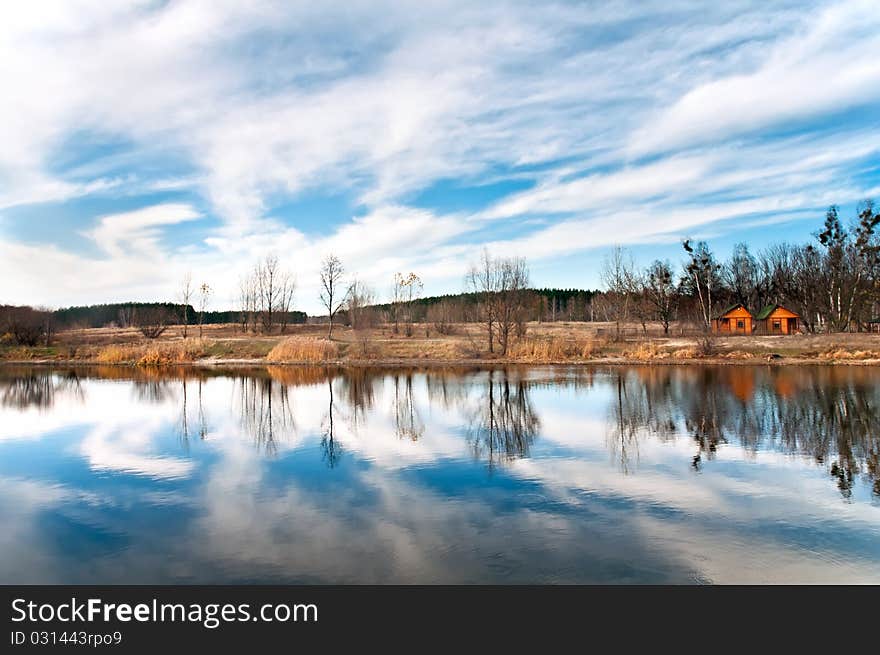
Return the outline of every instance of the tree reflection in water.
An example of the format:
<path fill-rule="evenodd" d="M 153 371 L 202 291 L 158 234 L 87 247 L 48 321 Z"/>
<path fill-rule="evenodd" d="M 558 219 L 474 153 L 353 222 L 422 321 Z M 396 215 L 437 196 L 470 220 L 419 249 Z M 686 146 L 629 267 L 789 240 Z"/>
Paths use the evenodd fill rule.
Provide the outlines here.
<path fill-rule="evenodd" d="M 481 460 L 485 459 L 490 470 L 507 461 L 528 456 L 530 448 L 540 429 L 540 420 L 531 402 L 526 382 L 521 375 L 512 376 L 507 369 L 488 372 L 482 397 L 478 398 L 476 409 L 473 413 L 468 438 L 474 457 Z"/>
<path fill-rule="evenodd" d="M 321 444 L 323 458 L 328 467 L 332 469 L 337 467 L 343 455 L 342 447 L 334 433 L 334 418 L 336 411 L 334 404 L 334 381 L 332 377 L 328 377 L 327 383 L 328 387 L 329 401 L 328 411 L 322 423 L 323 429 Z"/>
<path fill-rule="evenodd" d="M 190 435 L 189 400 L 189 393 L 188 389 L 189 383 L 187 376 L 183 376 L 181 382 L 181 412 L 179 433 L 183 447 L 188 450 Z M 204 407 L 203 392 L 204 381 L 202 377 L 198 377 L 197 382 L 196 406 L 197 420 L 197 432 L 200 440 L 206 440 L 209 430 L 207 418 Z"/>
<path fill-rule="evenodd" d="M 490 469 L 510 460 L 527 457 L 542 425 L 530 395 L 537 390 L 569 389 L 583 398 L 601 392 L 608 393 L 606 444 L 618 469 L 631 474 L 638 467 L 640 439 L 673 440 L 685 436 L 695 444 L 688 463 L 705 472 L 720 449 L 737 446 L 752 456 L 765 449 L 808 457 L 825 469 L 844 497 L 850 498 L 859 480 L 867 481 L 875 494 L 880 495 L 880 393 L 876 369 L 865 367 L 677 366 L 646 367 L 506 369 L 484 371 L 457 369 L 410 371 L 374 369 L 332 369 L 317 367 L 273 367 L 251 370 L 89 368 L 73 369 L 6 367 L 0 370 L 0 406 L 16 411 L 34 408 L 49 410 L 59 399 L 84 401 L 87 379 L 129 381 L 137 402 L 177 402 L 182 409 L 177 428 L 186 446 L 195 433 L 201 440 L 209 436 L 209 421 L 203 400 L 205 382 L 213 376 L 234 380 L 236 401 L 233 409 L 243 430 L 265 454 L 276 454 L 281 440 L 289 441 L 298 433 L 291 399 L 299 385 L 327 384 L 327 410 L 321 423 L 321 451 L 327 465 L 336 468 L 344 455 L 337 432 L 341 420 L 357 433 L 377 410 L 377 401 L 390 402 L 396 437 L 413 441 L 424 438 L 426 407 L 437 403 L 447 412 L 464 411 L 468 444 L 475 458 L 487 461 Z M 389 397 L 383 396 L 386 382 L 391 385 Z"/>
<path fill-rule="evenodd" d="M 297 430 L 290 399 L 288 386 L 267 375 L 248 375 L 237 378 L 238 400 L 242 429 L 251 436 L 256 446 L 265 453 L 273 456 L 277 454 L 279 440 L 291 440 L 295 437 Z"/>
<path fill-rule="evenodd" d="M 359 428 L 366 425 L 367 417 L 373 409 L 375 402 L 375 383 L 381 378 L 374 373 L 364 368 L 354 368 L 343 372 L 338 377 L 338 383 L 341 388 L 341 392 L 347 406 L 347 421 L 352 432 L 357 433 Z"/>
<path fill-rule="evenodd" d="M 409 373 L 403 376 L 395 374 L 393 378 L 394 392 L 394 410 L 396 434 L 399 439 L 408 439 L 415 442 L 422 437 L 425 427 L 416 405 L 413 390 L 413 374 Z M 404 379 L 401 385 L 401 378 Z"/>
<path fill-rule="evenodd" d="M 80 402 L 84 400 L 84 393 L 79 377 L 75 371 L 60 371 L 56 372 L 49 369 L 26 369 L 20 375 L 0 378 L 0 406 L 22 410 L 33 407 L 47 409 L 53 406 L 59 395 Z"/>
<path fill-rule="evenodd" d="M 790 454 L 806 454 L 828 470 L 847 499 L 859 474 L 866 476 L 876 494 L 880 494 L 878 455 L 880 448 L 880 397 L 875 372 L 854 367 L 825 367 L 821 368 L 729 366 L 715 367 L 672 367 L 658 366 L 611 371 L 616 390 L 608 427 L 609 446 L 625 472 L 631 470 L 639 436 L 644 434 L 666 440 L 682 432 L 688 434 L 697 447 L 691 463 L 698 470 L 711 460 L 724 444 L 737 443 L 749 453 L 771 448 Z"/>

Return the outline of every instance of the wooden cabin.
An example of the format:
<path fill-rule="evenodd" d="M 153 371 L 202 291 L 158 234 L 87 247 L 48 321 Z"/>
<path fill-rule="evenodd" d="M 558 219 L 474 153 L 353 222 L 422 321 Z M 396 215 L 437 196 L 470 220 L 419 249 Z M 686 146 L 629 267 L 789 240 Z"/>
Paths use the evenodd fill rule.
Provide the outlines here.
<path fill-rule="evenodd" d="M 779 334 L 786 335 L 793 334 L 800 331 L 800 316 L 780 305 L 772 304 L 764 307 L 755 318 L 756 326 L 757 331 L 763 334 Z"/>
<path fill-rule="evenodd" d="M 713 332 L 720 334 L 751 334 L 753 330 L 753 318 L 751 313 L 740 303 L 729 307 L 712 321 L 712 326 Z"/>

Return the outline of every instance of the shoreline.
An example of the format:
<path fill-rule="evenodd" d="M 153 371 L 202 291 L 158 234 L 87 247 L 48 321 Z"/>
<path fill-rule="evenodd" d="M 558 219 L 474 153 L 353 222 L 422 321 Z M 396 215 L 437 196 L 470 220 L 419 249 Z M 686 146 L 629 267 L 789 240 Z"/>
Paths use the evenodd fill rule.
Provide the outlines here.
<path fill-rule="evenodd" d="M 47 367 L 100 367 L 154 369 L 182 367 L 202 368 L 323 367 L 350 368 L 420 368 L 475 367 L 484 368 L 514 366 L 540 367 L 544 366 L 565 367 L 614 366 L 829 366 L 880 366 L 880 359 L 854 359 L 826 360 L 798 357 L 780 357 L 776 358 L 758 357 L 739 359 L 716 357 L 685 359 L 664 359 L 644 360 L 622 357 L 608 357 L 580 360 L 525 361 L 506 359 L 424 359 L 340 360 L 272 362 L 262 359 L 207 359 L 151 365 L 144 365 L 133 362 L 101 362 L 93 360 L 57 359 L 0 360 L 0 367 L 24 366 Z"/>
<path fill-rule="evenodd" d="M 160 338 L 147 339 L 134 328 L 91 328 L 58 332 L 51 345 L 27 346 L 0 344 L 0 366 L 72 366 L 155 367 L 185 366 L 194 368 L 290 366 L 421 368 L 535 366 L 880 366 L 880 334 L 855 333 L 731 336 L 647 332 L 630 325 L 616 340 L 609 336 L 615 325 L 602 323 L 558 322 L 529 324 L 525 336 L 515 339 L 506 355 L 488 350 L 484 331 L 475 324 L 455 324 L 450 332 L 439 333 L 429 325 L 404 336 L 385 325 L 360 333 L 344 326 L 334 331 L 333 340 L 327 338 L 324 326 L 308 325 L 293 326 L 284 334 L 243 334 L 235 324 L 208 326 L 200 336 L 185 337 L 181 326 L 171 326 Z"/>

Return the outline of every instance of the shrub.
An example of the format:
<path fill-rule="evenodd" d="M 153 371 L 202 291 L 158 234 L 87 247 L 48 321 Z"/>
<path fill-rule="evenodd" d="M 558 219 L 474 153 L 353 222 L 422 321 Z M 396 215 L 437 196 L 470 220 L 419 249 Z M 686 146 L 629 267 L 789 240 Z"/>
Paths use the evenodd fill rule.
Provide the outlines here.
<path fill-rule="evenodd" d="M 42 342 L 49 347 L 53 331 L 53 316 L 52 312 L 27 306 L 0 306 L 0 332 L 6 340 L 10 340 L 15 345 L 34 347 Z"/>
<path fill-rule="evenodd" d="M 143 336 L 149 339 L 156 339 L 166 331 L 168 325 L 173 319 L 170 310 L 166 307 L 149 305 L 137 308 L 134 312 L 134 321 Z"/>
<path fill-rule="evenodd" d="M 706 357 L 710 357 L 716 354 L 717 351 L 715 337 L 711 334 L 707 333 L 698 338 L 697 351 L 700 356 Z"/>

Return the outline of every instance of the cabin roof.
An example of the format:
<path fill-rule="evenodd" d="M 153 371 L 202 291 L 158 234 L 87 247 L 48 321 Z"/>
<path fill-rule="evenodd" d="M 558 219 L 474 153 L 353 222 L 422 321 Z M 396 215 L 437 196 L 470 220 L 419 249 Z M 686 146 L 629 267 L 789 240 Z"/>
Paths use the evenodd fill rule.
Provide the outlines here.
<path fill-rule="evenodd" d="M 777 304 L 770 304 L 762 308 L 755 318 L 758 320 L 765 320 L 770 317 L 770 315 L 778 309 L 781 309 L 792 314 L 793 315 L 797 316 L 797 315 L 781 305 Z"/>
<path fill-rule="evenodd" d="M 756 318 L 758 320 L 763 320 L 769 317 L 770 314 L 777 308 L 777 304 L 771 304 L 763 307 L 757 315 Z"/>
<path fill-rule="evenodd" d="M 742 303 L 737 303 L 732 305 L 731 305 L 722 311 L 716 318 L 722 318 L 739 308 L 741 308 L 748 313 L 751 317 L 751 315 Z"/>

